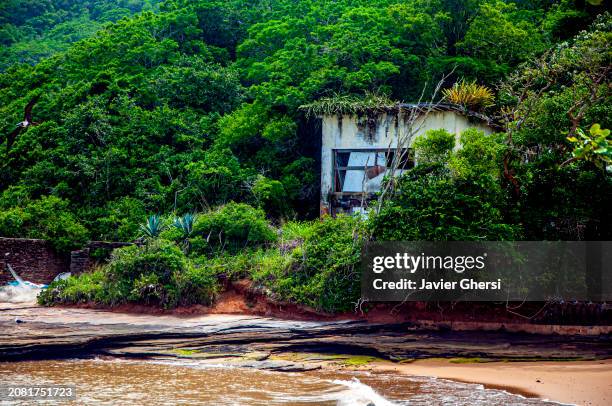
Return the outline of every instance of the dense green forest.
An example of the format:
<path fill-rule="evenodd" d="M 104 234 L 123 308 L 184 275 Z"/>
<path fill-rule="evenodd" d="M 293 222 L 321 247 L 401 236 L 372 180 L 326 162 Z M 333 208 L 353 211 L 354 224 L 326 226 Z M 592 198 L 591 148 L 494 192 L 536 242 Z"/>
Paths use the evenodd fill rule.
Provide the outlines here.
<path fill-rule="evenodd" d="M 86 240 L 131 240 L 143 235 L 143 218 L 156 213 L 171 224 L 173 215 L 202 212 L 194 234 L 165 236 L 180 243 L 184 252 L 219 253 L 206 236 L 223 232 L 233 245 L 260 247 L 278 240 L 265 231 L 226 230 L 232 223 L 281 225 L 287 220 L 316 218 L 319 210 L 318 126 L 304 107 L 323 99 L 332 104 L 348 96 L 367 105 L 373 100 L 408 101 L 430 98 L 438 81 L 444 77 L 443 88 L 474 81 L 490 91 L 492 101 L 478 108 L 500 124 L 500 133 L 490 137 L 466 133 L 459 152 L 434 145 L 445 135 L 433 134 L 422 142 L 422 153 L 437 150 L 428 162 L 401 179 L 377 215 L 370 217 L 364 233 L 390 239 L 610 239 L 612 181 L 605 167 L 611 164 L 610 48 L 612 20 L 603 1 L 561 0 L 257 0 L 81 1 L 33 0 L 3 2 L 0 8 L 0 130 L 3 134 L 0 209 L 0 235 L 48 238 L 61 250 L 70 250 Z M 288 270 L 287 257 L 274 258 L 274 271 L 258 269 L 256 277 L 293 289 L 293 299 L 333 310 L 340 299 L 314 304 L 332 269 L 336 275 L 356 258 L 352 247 L 346 248 L 328 221 L 305 227 L 297 235 L 314 254 L 289 283 L 276 273 Z M 332 249 L 348 255 L 332 263 L 316 263 L 331 258 L 321 253 Z M 15 131 L 25 112 L 30 110 L 33 123 Z M 337 229 L 347 231 L 354 220 L 340 219 Z M 176 269 L 194 265 L 181 258 Z M 319 233 L 323 247 L 310 240 Z M 170 252 L 161 242 L 152 249 Z M 306 281 L 316 281 L 318 287 L 305 287 Z"/>
<path fill-rule="evenodd" d="M 104 27 L 105 23 L 115 22 L 122 18 L 131 16 L 142 11 L 155 11 L 160 0 L 128 0 L 116 1 L 94 0 L 90 1 L 76 0 L 52 1 L 26 0 L 5 0 L 0 5 L 0 43 L 2 47 L 0 54 L 0 70 L 4 70 L 15 63 L 25 63 L 34 64 L 43 58 L 67 49 L 70 44 L 87 37 Z"/>

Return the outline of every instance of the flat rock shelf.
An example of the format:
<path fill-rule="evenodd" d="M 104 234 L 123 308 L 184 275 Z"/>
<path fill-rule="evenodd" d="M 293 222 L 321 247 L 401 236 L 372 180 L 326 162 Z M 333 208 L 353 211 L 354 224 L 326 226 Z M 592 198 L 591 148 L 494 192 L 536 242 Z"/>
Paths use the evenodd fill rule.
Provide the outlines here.
<path fill-rule="evenodd" d="M 67 308 L 50 308 L 33 306 L 25 308 L 0 308 L 0 361 L 18 361 L 38 359 L 89 358 L 106 356 L 132 358 L 191 358 L 229 361 L 241 366 L 283 371 L 299 371 L 318 368 L 317 362 L 338 354 L 402 362 L 427 358 L 460 358 L 496 361 L 561 360 L 582 360 L 612 358 L 612 337 L 608 334 L 594 336 L 550 335 L 515 333 L 504 331 L 455 331 L 424 328 L 415 323 L 375 324 L 362 321 L 297 321 L 251 316 L 213 314 L 198 316 L 188 316 L 129 314 L 91 309 Z"/>

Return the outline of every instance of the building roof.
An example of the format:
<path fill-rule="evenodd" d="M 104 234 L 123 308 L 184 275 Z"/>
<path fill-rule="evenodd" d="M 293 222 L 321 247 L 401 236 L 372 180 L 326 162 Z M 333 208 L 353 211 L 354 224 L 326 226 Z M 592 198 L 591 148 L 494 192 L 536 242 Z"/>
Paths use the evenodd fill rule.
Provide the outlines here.
<path fill-rule="evenodd" d="M 371 106 L 358 108 L 351 112 L 342 112 L 323 114 L 320 116 L 331 116 L 343 114 L 354 115 L 380 113 L 396 114 L 402 111 L 415 110 L 424 114 L 432 112 L 438 112 L 449 111 L 482 121 L 492 128 L 498 129 L 502 126 L 489 117 L 484 114 L 470 110 L 460 105 L 448 103 L 440 103 L 422 102 L 420 103 L 398 103 L 387 105 L 383 105 Z"/>
<path fill-rule="evenodd" d="M 481 113 L 470 110 L 460 105 L 448 103 L 400 103 L 398 108 L 408 110 L 413 109 L 420 110 L 425 113 L 435 111 L 451 111 L 483 121 L 490 127 L 501 127 L 492 118 Z"/>

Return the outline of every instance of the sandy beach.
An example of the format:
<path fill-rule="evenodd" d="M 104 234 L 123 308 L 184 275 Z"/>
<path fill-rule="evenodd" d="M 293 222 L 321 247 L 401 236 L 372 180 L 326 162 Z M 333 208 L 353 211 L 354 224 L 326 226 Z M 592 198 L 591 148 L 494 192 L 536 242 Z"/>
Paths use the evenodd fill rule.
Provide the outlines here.
<path fill-rule="evenodd" d="M 594 406 L 598 405 L 603 406 L 612 404 L 612 360 L 553 362 L 548 361 L 536 362 L 498 362 L 476 363 L 453 363 L 448 360 L 433 359 L 429 360 L 421 360 L 410 363 L 394 364 L 383 362 L 373 364 L 374 369 L 424 376 L 431 376 L 465 382 L 480 383 L 490 388 L 504 389 L 510 392 L 521 394 L 525 396 L 537 397 L 563 403 Z"/>

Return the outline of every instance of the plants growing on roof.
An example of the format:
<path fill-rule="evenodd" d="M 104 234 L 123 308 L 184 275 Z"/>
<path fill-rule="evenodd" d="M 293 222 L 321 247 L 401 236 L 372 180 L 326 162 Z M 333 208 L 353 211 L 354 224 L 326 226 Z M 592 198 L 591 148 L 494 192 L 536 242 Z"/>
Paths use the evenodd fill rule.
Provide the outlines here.
<path fill-rule="evenodd" d="M 353 115 L 368 112 L 382 112 L 387 109 L 397 106 L 400 102 L 394 101 L 384 94 L 370 92 L 366 92 L 363 97 L 349 94 L 335 94 L 331 96 L 325 97 L 308 104 L 300 106 L 300 109 L 305 110 L 307 116 L 336 115 Z"/>
<path fill-rule="evenodd" d="M 492 92 L 487 86 L 477 84 L 474 80 L 470 82 L 463 80 L 455 83 L 451 88 L 443 90 L 443 96 L 448 102 L 462 106 L 465 108 L 476 111 L 480 111 L 493 105 L 494 100 L 494 96 Z"/>

